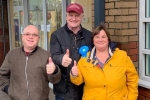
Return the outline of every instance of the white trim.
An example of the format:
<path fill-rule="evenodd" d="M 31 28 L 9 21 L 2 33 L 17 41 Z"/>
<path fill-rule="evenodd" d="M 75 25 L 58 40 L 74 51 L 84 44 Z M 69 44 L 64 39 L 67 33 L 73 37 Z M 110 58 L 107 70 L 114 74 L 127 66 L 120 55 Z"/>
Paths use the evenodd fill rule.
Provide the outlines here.
<path fill-rule="evenodd" d="M 148 75 L 147 77 L 145 73 L 146 67 L 145 69 L 146 63 L 145 64 L 146 59 L 145 56 L 146 54 L 150 54 L 150 50 L 146 49 L 145 50 L 145 46 L 146 42 L 145 44 L 146 37 L 144 36 L 146 36 L 145 32 L 146 34 L 145 26 L 146 28 L 146 23 L 149 22 L 150 22 L 150 18 L 147 18 L 145 15 L 146 10 L 145 7 L 146 5 L 145 4 L 146 0 L 139 0 L 139 77 L 140 75 L 139 86 L 140 86 L 150 89 L 150 78 Z"/>
<path fill-rule="evenodd" d="M 148 49 L 142 49 L 142 53 L 145 54 L 150 54 L 150 50 Z"/>
<path fill-rule="evenodd" d="M 150 82 L 145 81 L 140 79 L 139 82 L 139 86 L 140 86 L 150 89 Z"/>
<path fill-rule="evenodd" d="M 150 18 L 144 18 L 140 21 L 145 22 L 150 22 Z"/>

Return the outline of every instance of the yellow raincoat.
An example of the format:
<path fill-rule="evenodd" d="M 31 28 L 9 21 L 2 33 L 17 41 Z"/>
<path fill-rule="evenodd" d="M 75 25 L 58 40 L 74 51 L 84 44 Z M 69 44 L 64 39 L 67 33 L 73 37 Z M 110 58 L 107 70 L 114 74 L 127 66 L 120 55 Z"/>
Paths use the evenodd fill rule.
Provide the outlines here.
<path fill-rule="evenodd" d="M 93 58 L 89 51 L 87 57 L 83 58 L 82 56 L 77 65 L 79 73 L 77 77 L 71 76 L 73 75 L 70 76 L 71 80 L 71 82 L 77 85 L 79 85 L 84 82 L 85 82 L 83 95 L 82 100 L 137 100 L 138 92 L 138 75 L 134 66 L 131 60 L 127 55 L 126 52 L 117 48 L 116 48 L 114 52 L 112 54 L 111 58 L 106 62 L 102 68 L 101 68 L 96 65 L 94 65 L 96 61 L 92 59 L 88 59 L 91 58 Z"/>

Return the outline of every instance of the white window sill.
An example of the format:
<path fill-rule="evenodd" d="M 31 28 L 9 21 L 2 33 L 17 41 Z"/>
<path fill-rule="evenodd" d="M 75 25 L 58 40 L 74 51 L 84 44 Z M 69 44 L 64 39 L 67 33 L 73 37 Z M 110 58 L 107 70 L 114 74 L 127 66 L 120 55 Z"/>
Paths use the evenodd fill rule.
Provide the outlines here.
<path fill-rule="evenodd" d="M 139 79 L 139 86 L 144 87 L 150 89 L 150 82 L 143 80 Z"/>

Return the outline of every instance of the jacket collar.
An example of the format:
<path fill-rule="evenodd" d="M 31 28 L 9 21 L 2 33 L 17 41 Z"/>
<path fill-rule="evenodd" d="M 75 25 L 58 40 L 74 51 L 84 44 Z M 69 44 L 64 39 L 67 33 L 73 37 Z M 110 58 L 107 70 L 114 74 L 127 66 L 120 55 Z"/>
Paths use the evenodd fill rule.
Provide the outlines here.
<path fill-rule="evenodd" d="M 109 44 L 109 55 L 112 56 L 113 56 L 113 52 L 115 51 L 117 45 L 115 44 L 117 43 L 111 42 Z M 95 59 L 95 56 L 96 50 L 95 46 L 94 46 L 91 51 L 89 58 L 91 59 Z"/>
<path fill-rule="evenodd" d="M 38 47 L 37 45 L 35 48 L 31 53 L 31 54 L 37 51 Z M 22 50 L 25 54 L 24 47 L 24 46 L 22 46 Z"/>
<path fill-rule="evenodd" d="M 70 33 L 73 33 L 73 31 L 68 28 L 67 24 L 66 22 L 65 26 L 64 26 L 66 31 Z M 81 24 L 80 27 L 80 29 L 77 33 L 77 34 L 82 33 L 83 28 Z"/>

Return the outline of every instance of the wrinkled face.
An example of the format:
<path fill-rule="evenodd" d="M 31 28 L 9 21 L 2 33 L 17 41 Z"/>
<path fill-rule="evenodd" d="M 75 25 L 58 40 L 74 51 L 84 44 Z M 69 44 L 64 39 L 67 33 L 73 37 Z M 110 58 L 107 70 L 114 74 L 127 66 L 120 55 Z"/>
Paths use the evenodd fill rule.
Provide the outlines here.
<path fill-rule="evenodd" d="M 32 50 L 38 45 L 39 39 L 40 37 L 39 36 L 38 29 L 36 27 L 32 26 L 29 26 L 25 28 L 23 33 L 22 36 L 22 40 L 24 48 L 24 49 L 26 52 Z"/>
<path fill-rule="evenodd" d="M 100 50 L 104 50 L 109 47 L 108 46 L 109 43 L 108 38 L 106 32 L 103 30 L 101 30 L 98 34 L 94 36 L 93 40 L 94 46 L 95 44 L 96 49 Z"/>
<path fill-rule="evenodd" d="M 72 28 L 75 28 L 80 26 L 83 16 L 83 13 L 79 14 L 73 11 L 72 11 L 68 13 L 67 12 L 66 18 L 68 26 Z"/>

